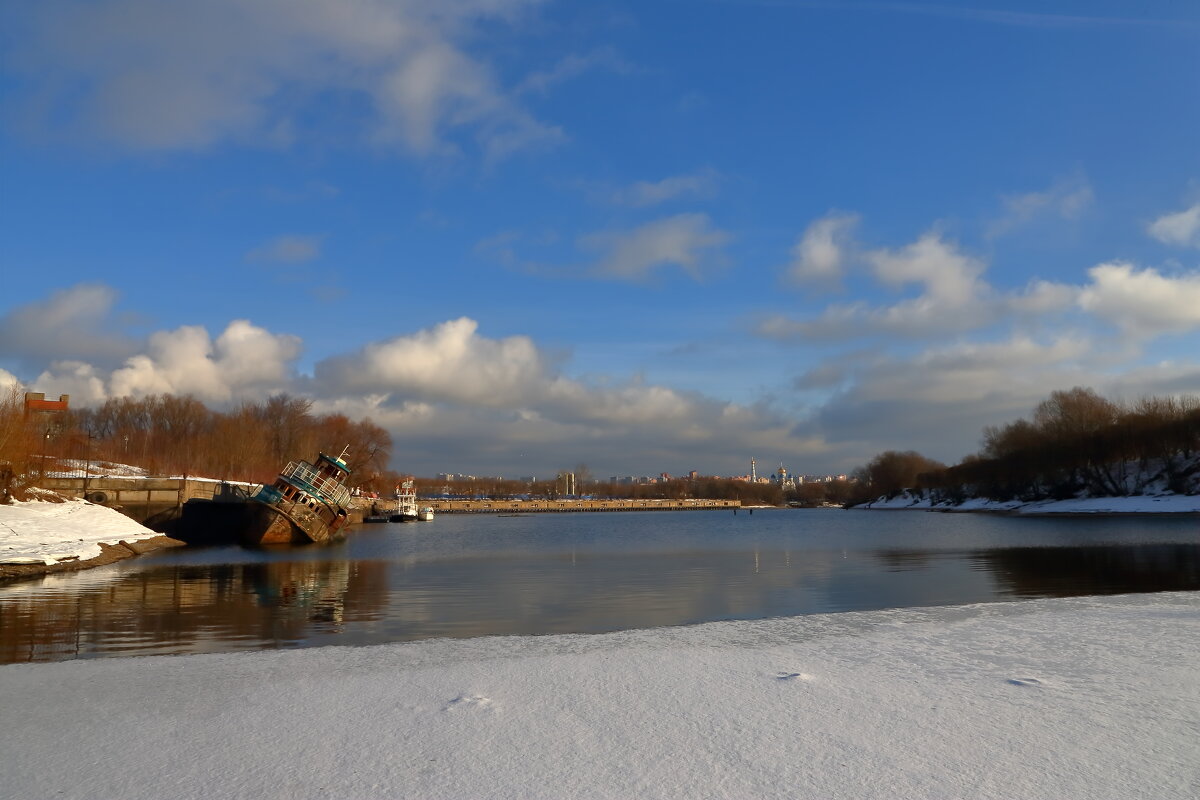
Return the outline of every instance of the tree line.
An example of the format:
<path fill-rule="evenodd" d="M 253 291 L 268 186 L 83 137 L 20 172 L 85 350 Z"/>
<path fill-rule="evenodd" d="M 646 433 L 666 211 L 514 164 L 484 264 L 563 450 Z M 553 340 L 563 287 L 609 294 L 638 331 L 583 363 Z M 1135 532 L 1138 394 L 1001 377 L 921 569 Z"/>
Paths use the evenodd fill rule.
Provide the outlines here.
<path fill-rule="evenodd" d="M 753 484 L 746 481 L 716 477 L 702 477 L 697 479 L 680 478 L 643 484 L 626 483 L 591 479 L 577 480 L 575 497 L 585 496 L 600 499 L 717 499 L 738 500 L 747 505 L 778 505 L 785 501 L 783 489 L 775 484 Z M 565 496 L 558 480 L 522 481 L 509 479 L 487 478 L 442 481 L 426 478 L 417 478 L 415 484 L 419 495 L 436 496 L 447 494 L 458 497 L 470 497 L 500 500 L 530 497 L 556 499 Z"/>
<path fill-rule="evenodd" d="M 21 481 L 35 483 L 44 471 L 60 469 L 61 460 L 120 463 L 139 466 L 152 474 L 186 474 L 259 483 L 270 482 L 289 461 L 313 459 L 320 450 L 336 456 L 348 447 L 347 460 L 352 468 L 350 486 L 390 486 L 396 476 L 387 470 L 393 444 L 389 433 L 369 419 L 355 421 L 342 414 L 316 414 L 309 399 L 279 393 L 261 402 L 246 402 L 227 412 L 211 410 L 193 396 L 153 395 L 140 398 L 113 398 L 94 408 L 73 409 L 61 415 L 25 415 L 23 394 L 16 387 L 0 399 L 0 466 Z"/>
<path fill-rule="evenodd" d="M 1088 387 L 1053 392 L 1035 408 L 1030 418 L 983 429 L 982 450 L 949 467 L 913 451 L 881 453 L 856 472 L 860 489 L 848 502 L 863 502 L 882 496 L 893 497 L 904 490 L 919 490 L 937 499 L 955 502 L 971 497 L 1028 501 L 1072 498 L 1084 492 L 1094 496 L 1124 496 L 1142 494 L 1154 486 L 1181 493 L 1193 490 L 1200 473 L 1200 397 L 1148 397 L 1126 404 L 1106 399 Z"/>

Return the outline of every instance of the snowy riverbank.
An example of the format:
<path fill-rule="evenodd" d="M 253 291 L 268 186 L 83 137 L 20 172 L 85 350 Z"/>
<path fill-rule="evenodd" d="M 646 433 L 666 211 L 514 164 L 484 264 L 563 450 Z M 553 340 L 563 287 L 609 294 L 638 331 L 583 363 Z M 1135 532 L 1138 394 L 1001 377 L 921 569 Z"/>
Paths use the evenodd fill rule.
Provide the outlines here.
<path fill-rule="evenodd" d="M 1200 495 L 1185 495 L 1171 494 L 1116 497 L 1094 497 L 1027 502 L 1017 501 L 999 501 L 982 498 L 971 499 L 959 504 L 935 503 L 927 497 L 905 491 L 891 499 L 882 498 L 853 508 L 871 510 L 918 510 L 956 512 L 986 512 L 1034 515 L 1051 514 L 1140 514 L 1163 513 L 1200 513 Z"/>
<path fill-rule="evenodd" d="M 1014 798 L 1192 798 L 1200 787 L 1196 720 L 1200 718 L 1200 592 L 824 615 L 583 636 L 518 637 L 433 641 L 372 647 L 83 661 L 0 667 L 0 751 L 5 753 L 5 790 L 19 797 L 325 798 L 613 797 Z"/>
<path fill-rule="evenodd" d="M 79 500 L 70 500 L 63 502 L 31 501 L 0 505 L 0 578 L 40 573 L 55 568 L 71 568 L 109 563 L 159 545 L 174 542 L 112 509 Z"/>

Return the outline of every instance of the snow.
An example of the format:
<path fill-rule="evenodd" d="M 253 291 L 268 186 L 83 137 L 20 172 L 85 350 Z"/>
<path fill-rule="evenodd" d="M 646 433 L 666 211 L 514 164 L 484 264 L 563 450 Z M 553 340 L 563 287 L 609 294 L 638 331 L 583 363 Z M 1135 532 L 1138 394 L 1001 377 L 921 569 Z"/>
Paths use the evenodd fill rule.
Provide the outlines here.
<path fill-rule="evenodd" d="M 1063 798 L 1172 800 L 1200 795 L 1200 592 L 836 614 L 579 636 L 503 637 L 368 646 L 0 666 L 0 752 L 4 753 L 4 793 L 11 797 L 232 798 L 750 798 Z"/>
<path fill-rule="evenodd" d="M 85 474 L 94 477 L 129 477 L 140 478 L 149 476 L 147 471 L 141 467 L 114 462 L 102 461 L 91 461 L 75 459 L 58 459 L 56 464 L 57 470 L 45 473 L 51 477 L 64 478 L 81 477 Z"/>
<path fill-rule="evenodd" d="M 77 499 L 64 502 L 15 501 L 10 505 L 0 505 L 0 563 L 13 564 L 27 563 L 52 564 L 70 558 L 89 559 L 101 555 L 100 543 L 115 544 L 121 540 L 135 541 L 160 535 L 112 509 Z"/>
<path fill-rule="evenodd" d="M 882 497 L 875 501 L 857 506 L 854 508 L 877 510 L 925 510 L 1005 512 L 1023 514 L 1053 514 L 1200 513 L 1200 495 L 1161 494 L 1118 497 L 1093 497 L 1027 502 L 1015 501 L 998 501 L 985 498 L 971 498 L 959 504 L 943 503 L 936 504 L 916 493 L 905 491 L 890 499 Z"/>

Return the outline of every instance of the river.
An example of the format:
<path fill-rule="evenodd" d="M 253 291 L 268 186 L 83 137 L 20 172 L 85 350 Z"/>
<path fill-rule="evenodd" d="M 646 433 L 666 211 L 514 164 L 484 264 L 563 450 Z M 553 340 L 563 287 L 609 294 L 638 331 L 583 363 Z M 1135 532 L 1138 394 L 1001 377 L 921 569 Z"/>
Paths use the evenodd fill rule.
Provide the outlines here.
<path fill-rule="evenodd" d="M 614 514 L 444 515 L 431 522 L 362 526 L 337 546 L 278 550 L 207 548 L 168 550 L 92 570 L 64 573 L 0 587 L 0 663 L 332 645 L 362 645 L 440 637 L 599 632 L 704 622 L 845 611 L 981 603 L 1041 597 L 1200 589 L 1200 523 L 1195 516 L 1028 518 L 974 514 L 864 511 L 745 509 L 736 514 L 728 511 L 628 512 Z"/>

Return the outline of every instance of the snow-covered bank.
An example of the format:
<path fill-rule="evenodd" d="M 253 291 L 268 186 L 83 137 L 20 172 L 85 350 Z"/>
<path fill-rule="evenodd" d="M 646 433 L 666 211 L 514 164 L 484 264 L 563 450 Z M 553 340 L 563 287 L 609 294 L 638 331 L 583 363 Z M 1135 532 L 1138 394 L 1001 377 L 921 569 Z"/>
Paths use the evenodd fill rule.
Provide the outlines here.
<path fill-rule="evenodd" d="M 827 615 L 582 636 L 517 637 L 431 641 L 374 647 L 85 661 L 0 667 L 0 752 L 4 752 L 4 789 L 14 797 L 239 798 L 703 797 L 1192 799 L 1200 788 L 1200 673 L 1200 592 Z"/>
<path fill-rule="evenodd" d="M 64 502 L 14 502 L 10 505 L 0 505 L 0 564 L 31 564 L 50 565 L 69 560 L 85 561 L 102 555 L 102 544 L 115 544 L 121 541 L 134 542 L 159 537 L 158 533 L 111 509 L 79 500 L 71 500 Z"/>
<path fill-rule="evenodd" d="M 1200 513 L 1200 495 L 1165 494 L 1117 497 L 1094 497 L 1026 502 L 1018 501 L 999 501 L 983 498 L 973 498 L 958 504 L 933 501 L 928 497 L 906 491 L 890 499 L 883 498 L 854 507 L 858 509 L 883 510 L 925 510 L 973 512 L 999 512 L 1023 514 L 1136 514 L 1159 513 Z"/>

